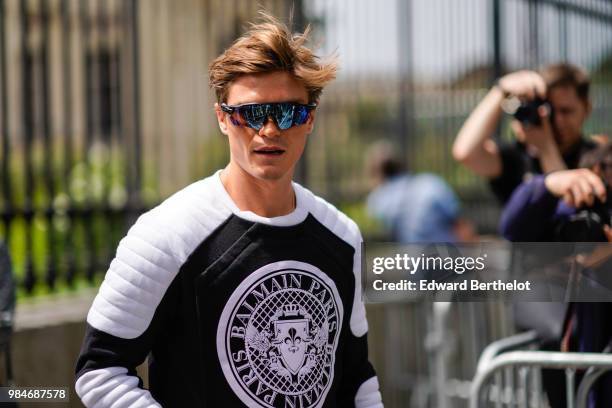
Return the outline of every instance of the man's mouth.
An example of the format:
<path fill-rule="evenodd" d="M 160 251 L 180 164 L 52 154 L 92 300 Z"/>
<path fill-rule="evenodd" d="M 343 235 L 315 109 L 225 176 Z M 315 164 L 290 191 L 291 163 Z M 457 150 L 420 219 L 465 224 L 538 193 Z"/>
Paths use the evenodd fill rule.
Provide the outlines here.
<path fill-rule="evenodd" d="M 285 150 L 279 147 L 273 146 L 269 146 L 265 147 L 261 147 L 254 150 L 254 154 L 255 153 L 259 155 L 276 156 L 283 154 Z"/>

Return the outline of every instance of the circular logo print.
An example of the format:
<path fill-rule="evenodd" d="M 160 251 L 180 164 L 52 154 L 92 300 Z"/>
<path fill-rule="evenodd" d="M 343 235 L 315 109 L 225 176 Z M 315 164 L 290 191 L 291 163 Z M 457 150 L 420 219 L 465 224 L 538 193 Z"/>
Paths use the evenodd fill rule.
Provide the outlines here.
<path fill-rule="evenodd" d="M 247 406 L 282 407 L 291 406 L 308 408 L 321 406 L 332 382 L 336 347 L 343 316 L 342 304 L 334 283 L 328 276 L 312 265 L 293 261 L 284 261 L 267 265 L 252 273 L 232 294 L 222 313 L 217 334 L 217 350 L 224 374 L 232 389 Z"/>

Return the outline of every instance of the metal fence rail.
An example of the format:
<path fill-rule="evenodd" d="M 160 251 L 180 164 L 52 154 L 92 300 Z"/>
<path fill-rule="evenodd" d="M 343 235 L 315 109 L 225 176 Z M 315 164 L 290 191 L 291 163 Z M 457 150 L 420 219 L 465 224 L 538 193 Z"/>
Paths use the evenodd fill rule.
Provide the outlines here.
<path fill-rule="evenodd" d="M 368 341 L 374 346 L 372 350 L 381 384 L 386 406 L 393 407 L 434 408 L 448 408 L 467 407 L 470 385 L 480 353 L 492 342 L 513 332 L 512 322 L 507 305 L 501 302 L 473 303 L 456 303 L 419 301 L 410 303 L 391 303 L 379 308 L 372 307 L 367 311 L 372 326 Z M 383 340 L 385 347 L 375 347 Z"/>
<path fill-rule="evenodd" d="M 489 407 L 545 407 L 542 386 L 541 369 L 551 369 L 564 370 L 566 378 L 566 399 L 568 408 L 586 408 L 589 392 L 599 377 L 612 369 L 612 355 L 601 353 L 555 352 L 530 350 L 524 351 L 513 351 L 538 341 L 533 332 L 527 332 L 494 342 L 483 352 L 474 378 L 471 383 L 469 408 Z M 576 393 L 576 370 L 586 370 Z M 490 384 L 492 379 L 495 384 Z"/>

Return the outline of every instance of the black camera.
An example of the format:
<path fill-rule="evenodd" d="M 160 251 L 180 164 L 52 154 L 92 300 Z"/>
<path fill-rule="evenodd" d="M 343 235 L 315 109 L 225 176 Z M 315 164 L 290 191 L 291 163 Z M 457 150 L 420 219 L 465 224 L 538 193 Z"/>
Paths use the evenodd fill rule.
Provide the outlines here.
<path fill-rule="evenodd" d="M 552 120 L 553 111 L 551 104 L 546 100 L 538 97 L 527 101 L 521 100 L 517 97 L 510 97 L 504 101 L 502 107 L 506 113 L 510 114 L 524 126 L 541 126 L 541 119 L 538 111 L 541 106 L 547 106 L 549 110 L 549 115 Z"/>
<path fill-rule="evenodd" d="M 612 190 L 609 185 L 606 185 L 606 202 L 601 202 L 598 198 L 593 206 L 579 210 L 567 219 L 562 221 L 557 225 L 556 232 L 557 241 L 564 242 L 608 242 L 604 230 L 605 225 L 611 226 L 612 214 Z"/>

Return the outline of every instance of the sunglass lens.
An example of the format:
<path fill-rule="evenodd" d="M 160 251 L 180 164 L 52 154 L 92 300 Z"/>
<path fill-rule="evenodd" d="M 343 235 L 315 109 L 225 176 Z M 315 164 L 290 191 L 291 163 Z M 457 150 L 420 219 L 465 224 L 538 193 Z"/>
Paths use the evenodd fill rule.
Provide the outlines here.
<path fill-rule="evenodd" d="M 294 115 L 294 123 L 297 125 L 301 125 L 307 122 L 309 112 L 307 108 L 301 105 L 296 107 Z"/>
<path fill-rule="evenodd" d="M 293 104 L 284 103 L 276 106 L 275 108 L 274 117 L 276 122 L 278 126 L 281 130 L 285 130 L 289 128 L 294 125 L 293 118 L 294 120 L 294 113 L 295 105 Z"/>
<path fill-rule="evenodd" d="M 266 105 L 254 104 L 241 107 L 240 112 L 241 115 L 249 127 L 258 130 L 262 127 L 267 117 L 267 112 Z"/>

